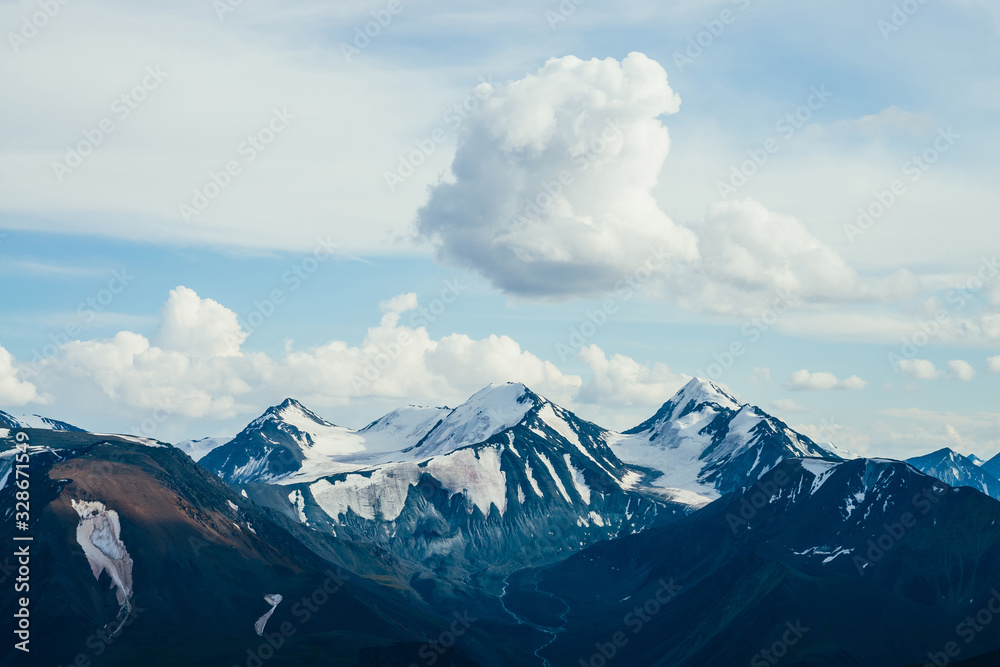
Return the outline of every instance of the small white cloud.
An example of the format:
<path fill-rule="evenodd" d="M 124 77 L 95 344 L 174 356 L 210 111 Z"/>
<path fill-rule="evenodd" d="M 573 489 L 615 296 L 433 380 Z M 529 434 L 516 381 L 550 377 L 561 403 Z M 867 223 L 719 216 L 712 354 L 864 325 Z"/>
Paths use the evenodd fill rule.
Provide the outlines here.
<path fill-rule="evenodd" d="M 975 377 L 976 372 L 972 365 L 963 360 L 953 360 L 948 362 L 947 367 L 947 371 L 948 377 L 954 379 L 962 381 L 970 381 Z"/>
<path fill-rule="evenodd" d="M 21 379 L 19 370 L 15 365 L 13 356 L 4 348 L 0 345 L 0 405 L 19 406 L 32 402 L 41 402 L 41 398 L 34 383 Z"/>
<path fill-rule="evenodd" d="M 414 310 L 418 307 L 418 299 L 415 293 L 410 292 L 398 295 L 388 300 L 380 302 L 379 306 L 383 313 L 382 322 L 383 326 L 396 326 L 402 313 Z"/>
<path fill-rule="evenodd" d="M 787 388 L 794 391 L 837 390 L 860 390 L 865 388 L 868 382 L 855 375 L 851 376 L 842 380 L 832 373 L 826 372 L 818 372 L 812 373 L 804 368 L 792 374 L 786 382 Z"/>
<path fill-rule="evenodd" d="M 927 113 L 915 114 L 904 110 L 896 106 L 890 106 L 875 114 L 866 115 L 855 119 L 837 121 L 828 126 L 828 131 L 845 131 L 867 136 L 878 136 L 893 132 L 903 132 L 917 137 L 925 135 L 933 129 L 934 125 L 933 117 Z"/>
<path fill-rule="evenodd" d="M 803 406 L 799 405 L 794 399 L 779 399 L 772 402 L 772 407 L 777 411 L 784 413 L 802 413 L 810 411 Z"/>
<path fill-rule="evenodd" d="M 156 344 L 160 348 L 201 357 L 230 357 L 240 355 L 240 346 L 247 336 L 246 332 L 242 331 L 237 314 L 212 299 L 199 297 L 195 291 L 182 285 L 170 291 L 169 297 L 161 312 L 161 326 L 155 337 Z"/>
<path fill-rule="evenodd" d="M 986 371 L 988 374 L 995 375 L 1000 374 L 1000 355 L 987 358 Z"/>
<path fill-rule="evenodd" d="M 899 362 L 897 367 L 900 372 L 916 379 L 928 380 L 938 378 L 939 372 L 932 361 L 920 359 L 907 359 Z"/>

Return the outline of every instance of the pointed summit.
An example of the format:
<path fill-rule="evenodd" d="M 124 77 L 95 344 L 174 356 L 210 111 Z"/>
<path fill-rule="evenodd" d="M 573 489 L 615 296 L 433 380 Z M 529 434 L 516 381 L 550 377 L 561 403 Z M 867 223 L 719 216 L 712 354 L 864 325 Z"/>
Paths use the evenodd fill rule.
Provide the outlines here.
<path fill-rule="evenodd" d="M 839 456 L 792 430 L 784 423 L 754 406 L 741 403 L 726 390 L 710 380 L 694 378 L 664 404 L 654 416 L 634 428 L 624 432 L 614 444 L 614 451 L 623 461 L 663 473 L 653 483 L 659 487 L 684 489 L 712 498 L 736 489 L 747 479 L 754 480 L 784 458 L 805 456 L 840 460 Z"/>
<path fill-rule="evenodd" d="M 701 405 L 713 405 L 722 409 L 738 410 L 744 405 L 723 388 L 710 380 L 694 377 L 667 402 L 674 405 L 682 412 L 674 418 L 677 418 Z"/>
<path fill-rule="evenodd" d="M 269 416 L 276 418 L 296 426 L 302 430 L 306 430 L 317 425 L 328 427 L 335 427 L 336 425 L 324 419 L 295 399 L 287 398 L 279 404 L 268 409 L 259 419 L 265 419 Z"/>
<path fill-rule="evenodd" d="M 695 377 L 686 384 L 649 419 L 634 428 L 625 431 L 626 434 L 634 434 L 646 431 L 658 431 L 666 422 L 674 422 L 692 413 L 708 409 L 714 412 L 737 412 L 743 405 L 727 391 L 712 381 Z"/>
<path fill-rule="evenodd" d="M 949 448 L 943 448 L 926 455 L 908 459 L 905 461 L 925 474 L 932 476 L 952 486 L 958 487 L 963 486 L 970 487 L 994 498 L 1000 499 L 1000 480 L 991 474 L 989 470 L 976 464 L 973 460 L 960 454 Z"/>
<path fill-rule="evenodd" d="M 520 423 L 531 410 L 548 402 L 530 390 L 522 383 L 509 382 L 504 384 L 491 384 L 476 393 L 465 402 L 450 412 L 416 447 L 421 456 L 436 455 L 468 445 L 484 442 L 497 433 Z"/>

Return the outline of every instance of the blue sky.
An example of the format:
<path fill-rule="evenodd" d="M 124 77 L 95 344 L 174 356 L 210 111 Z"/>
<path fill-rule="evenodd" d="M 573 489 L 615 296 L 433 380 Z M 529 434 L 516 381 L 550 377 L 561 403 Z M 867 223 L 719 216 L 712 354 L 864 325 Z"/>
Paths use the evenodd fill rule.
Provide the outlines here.
<path fill-rule="evenodd" d="M 1000 289 L 995 270 L 996 181 L 999 10 L 986 1 L 929 0 L 890 31 L 895 3 L 702 2 L 593 4 L 515 3 L 497 9 L 449 2 L 359 4 L 247 2 L 220 17 L 209 3 L 176 3 L 168 11 L 110 1 L 64 6 L 35 34 L 23 25 L 39 8 L 28 1 L 0 6 L 9 47 L 0 54 L 0 82 L 10 101 L 0 109 L 0 410 L 49 414 L 96 430 L 127 431 L 166 404 L 170 414 L 148 434 L 167 440 L 232 433 L 269 405 L 293 394 L 338 423 L 359 426 L 400 403 L 454 404 L 489 382 L 517 380 L 607 426 L 626 427 L 642 421 L 692 375 L 707 374 L 806 433 L 869 454 L 906 457 L 946 446 L 986 457 L 1000 451 L 1000 413 L 994 412 L 1000 350 Z M 553 205 L 519 225 L 511 220 L 565 170 L 570 181 Z M 415 337 L 369 382 L 364 370 L 410 331 Z M 376 37 L 347 60 L 341 47 L 382 16 Z M 868 228 L 857 234 L 858 209 L 876 211 L 898 189 Z M 402 162 L 420 163 L 391 189 L 385 180 Z M 184 208 L 213 190 L 221 186 L 203 210 L 185 220 Z M 658 245 L 668 258 L 647 275 L 640 271 Z M 732 183 L 735 168 L 747 181 L 723 199 L 719 183 Z M 98 143 L 75 167 L 66 151 Z M 914 171 L 913 157 L 927 154 L 934 162 Z M 788 293 L 794 305 L 769 312 Z M 642 288 L 617 286 L 630 275 Z"/>

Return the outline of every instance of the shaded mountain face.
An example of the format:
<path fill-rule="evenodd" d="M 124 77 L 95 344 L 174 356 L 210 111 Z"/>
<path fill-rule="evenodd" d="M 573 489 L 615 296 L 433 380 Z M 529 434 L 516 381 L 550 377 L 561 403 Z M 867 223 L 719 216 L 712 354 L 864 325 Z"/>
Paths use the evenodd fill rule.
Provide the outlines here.
<path fill-rule="evenodd" d="M 838 454 L 793 431 L 782 421 L 751 405 L 742 404 L 722 388 L 710 381 L 694 378 L 651 418 L 612 440 L 612 448 L 622 461 L 651 470 L 653 485 L 665 488 L 678 488 L 697 493 L 708 498 L 716 498 L 737 488 L 749 479 L 753 480 L 787 457 L 819 457 L 841 461 Z"/>
<path fill-rule="evenodd" d="M 26 428 L 39 429 L 47 429 L 61 431 L 80 431 L 84 430 L 68 423 L 35 414 L 14 416 L 0 410 L 0 428 L 7 429 L 22 429 Z"/>
<path fill-rule="evenodd" d="M 345 554 L 368 575 L 378 575 L 388 586 L 351 572 L 333 558 L 322 558 L 272 516 L 174 448 L 143 446 L 127 440 L 30 429 L 31 518 L 29 531 L 17 531 L 11 513 L 0 522 L 0 537 L 10 545 L 13 534 L 31 534 L 31 664 L 169 665 L 326 664 L 393 665 L 423 664 L 431 645 L 438 665 L 516 664 L 525 658 L 498 641 L 483 649 L 488 623 L 470 620 L 460 625 L 463 648 L 427 644 L 457 626 L 454 617 L 441 617 L 422 604 L 404 581 L 393 581 L 391 559 L 383 554 L 380 559 L 328 537 L 324 552 Z M 11 619 L 18 606 L 13 586 L 2 587 L 0 613 Z M 14 507 L 15 486 L 6 479 L 0 497 L 4 507 Z M 260 637 L 254 626 L 281 595 Z M 0 664 L 26 664 L 10 650 Z M 0 450 L 9 453 L 14 440 L 0 437 Z M 525 631 L 510 628 L 511 647 Z"/>
<path fill-rule="evenodd" d="M 948 448 L 944 448 L 933 453 L 918 457 L 911 458 L 906 461 L 922 472 L 938 479 L 952 486 L 970 487 L 994 498 L 1000 500 L 1000 481 L 978 465 L 972 460 Z"/>
<path fill-rule="evenodd" d="M 364 465 L 396 458 L 410 458 L 400 451 L 414 446 L 449 412 L 447 408 L 431 408 L 411 407 L 395 411 L 358 431 L 332 424 L 291 398 L 268 410 L 252 422 L 232 440 L 211 450 L 200 459 L 200 463 L 231 483 L 283 481 L 294 476 L 303 479 L 314 479 L 332 472 L 355 469 Z"/>
<path fill-rule="evenodd" d="M 402 460 L 340 471 L 345 465 L 343 459 L 332 464 L 333 473 L 315 479 L 297 474 L 280 479 L 278 484 L 245 484 L 249 497 L 314 529 L 342 537 L 374 543 L 407 560 L 427 566 L 439 574 L 465 580 L 479 573 L 491 580 L 483 585 L 496 586 L 504 574 L 531 563 L 547 562 L 602 539 L 636 532 L 686 515 L 692 508 L 644 492 L 635 485 L 640 476 L 619 460 L 607 444 L 611 433 L 534 394 L 522 385 L 510 384 L 486 388 L 436 422 L 424 437 L 400 453 Z"/>
<path fill-rule="evenodd" d="M 228 482 L 243 484 L 254 499 L 317 530 L 375 543 L 406 559 L 465 578 L 485 563 L 498 565 L 497 572 L 554 559 L 602 539 L 629 534 L 684 515 L 749 479 L 754 479 L 788 456 L 838 457 L 755 407 L 741 404 L 712 382 L 693 380 L 645 423 L 622 435 L 594 425 L 516 383 L 486 387 L 457 408 L 408 408 L 392 413 L 356 432 L 334 425 L 290 399 L 266 412 L 232 441 L 210 452 L 200 462 Z"/>
<path fill-rule="evenodd" d="M 782 665 L 841 666 L 925 664 L 952 641 L 960 644 L 965 659 L 1000 648 L 1000 634 L 977 632 L 967 644 L 967 620 L 996 596 L 1000 577 L 1000 503 L 968 488 L 953 488 L 900 462 L 861 459 L 844 462 L 789 458 L 751 485 L 722 498 L 686 519 L 636 535 L 597 544 L 556 565 L 516 574 L 505 597 L 508 608 L 540 627 L 560 628 L 538 653 L 555 664 L 595 664 L 594 656 L 614 657 L 616 664 L 689 666 L 743 664 L 772 665 L 778 657 Z"/>
<path fill-rule="evenodd" d="M 986 462 L 981 464 L 982 469 L 995 478 L 1000 478 L 1000 454 L 998 454 Z"/>

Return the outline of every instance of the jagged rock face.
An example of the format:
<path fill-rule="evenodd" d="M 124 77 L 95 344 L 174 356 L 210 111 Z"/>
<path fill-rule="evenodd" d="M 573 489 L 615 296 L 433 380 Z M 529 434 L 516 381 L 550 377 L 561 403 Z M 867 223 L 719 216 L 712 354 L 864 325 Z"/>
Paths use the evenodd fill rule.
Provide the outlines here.
<path fill-rule="evenodd" d="M 959 454 L 948 448 L 945 448 L 924 456 L 911 458 L 906 461 L 925 474 L 932 476 L 952 486 L 963 486 L 975 489 L 1000 501 L 1000 480 L 975 463 L 972 459 Z"/>
<path fill-rule="evenodd" d="M 328 476 L 309 482 L 246 486 L 252 498 L 297 518 L 310 527 L 353 539 L 373 542 L 401 557 L 461 578 L 492 567 L 500 574 L 528 564 L 546 562 L 603 539 L 631 533 L 684 516 L 691 508 L 641 492 L 634 486 L 639 476 L 615 457 L 607 443 L 610 433 L 535 395 L 522 386 L 507 386 L 473 397 L 475 405 L 453 411 L 460 419 L 444 419 L 430 435 L 408 452 L 419 460 L 397 462 Z M 423 459 L 427 452 L 443 452 Z M 486 436 L 477 444 L 464 444 Z"/>
<path fill-rule="evenodd" d="M 722 664 L 771 664 L 763 653 L 795 627 L 794 641 L 785 643 L 781 664 L 818 667 L 921 664 L 957 637 L 956 629 L 995 596 L 1000 573 L 1000 503 L 971 489 L 952 488 L 902 462 L 862 459 L 843 462 L 789 458 L 759 479 L 680 521 L 636 535 L 594 545 L 557 564 L 512 576 L 507 603 L 516 613 L 530 614 L 536 623 L 560 629 L 538 654 L 553 664 L 576 664 L 621 630 L 627 641 L 614 647 L 616 663 L 682 667 Z M 963 650 L 962 656 L 998 649 L 1000 637 L 987 632 Z"/>
<path fill-rule="evenodd" d="M 650 469 L 657 477 L 651 481 L 658 487 L 685 489 L 712 499 L 736 489 L 747 479 L 756 479 L 783 459 L 791 457 L 819 457 L 841 460 L 836 453 L 791 430 L 785 423 L 753 406 L 740 403 L 722 388 L 709 381 L 694 378 L 651 418 L 611 441 L 614 451 L 623 461 Z"/>
<path fill-rule="evenodd" d="M 292 476 L 314 479 L 334 471 L 349 470 L 383 461 L 410 457 L 401 451 L 413 446 L 428 434 L 449 411 L 445 408 L 426 408 L 411 406 L 393 412 L 357 431 L 332 424 L 292 399 L 288 399 L 270 409 L 253 421 L 233 439 L 204 455 L 199 462 L 228 482 L 234 483 L 283 481 Z"/>
<path fill-rule="evenodd" d="M 788 456 L 836 456 L 755 407 L 743 405 L 715 384 L 695 379 L 649 420 L 623 435 L 583 420 L 516 383 L 486 387 L 457 408 L 413 408 L 393 413 L 356 432 L 333 425 L 290 399 L 256 419 L 234 440 L 209 454 L 200 462 L 227 481 L 246 484 L 256 499 L 314 528 L 378 544 L 400 556 L 444 570 L 455 567 L 466 571 L 487 562 L 504 567 L 545 561 L 603 539 L 632 533 L 683 515 L 768 470 Z M 639 484 L 651 478 L 658 489 Z"/>
<path fill-rule="evenodd" d="M 982 469 L 995 478 L 1000 478 L 1000 454 L 998 454 L 980 466 Z"/>

